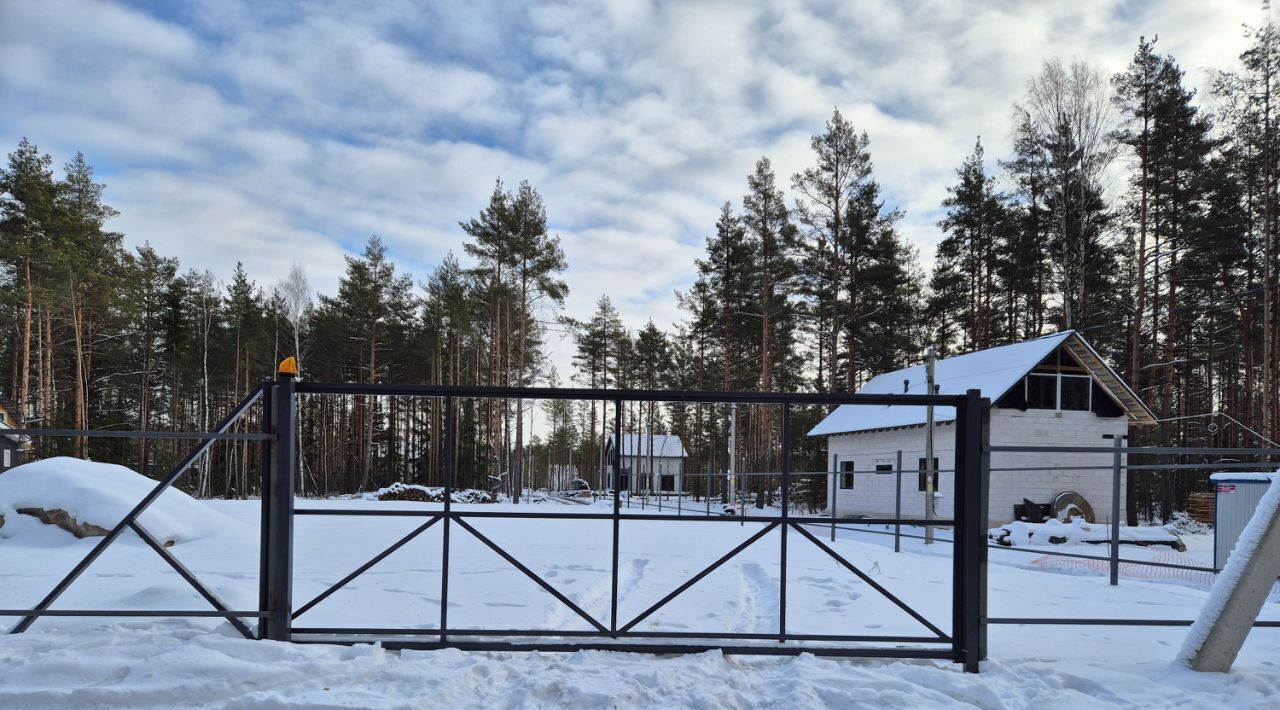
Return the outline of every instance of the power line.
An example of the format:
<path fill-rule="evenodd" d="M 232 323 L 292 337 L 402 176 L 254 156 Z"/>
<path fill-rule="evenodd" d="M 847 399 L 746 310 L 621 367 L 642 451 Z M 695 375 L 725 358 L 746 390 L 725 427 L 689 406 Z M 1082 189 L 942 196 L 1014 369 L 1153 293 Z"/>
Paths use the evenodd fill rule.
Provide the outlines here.
<path fill-rule="evenodd" d="M 1228 295 L 1219 300 L 1205 301 L 1182 305 L 1172 309 L 1172 312 L 1182 312 L 1192 310 L 1203 310 L 1215 306 L 1226 304 L 1240 299 L 1240 297 L 1261 293 L 1266 289 L 1265 285 L 1236 292 Z M 1129 319 L 1124 319 L 1075 329 L 1083 332 L 1127 324 Z M 1156 309 L 1152 308 L 1139 315 L 1143 317 L 1157 313 Z M 1280 282 L 1272 286 L 1273 289 L 1280 288 Z M 1171 312 L 1169 308 L 1160 310 L 1166 313 Z"/>

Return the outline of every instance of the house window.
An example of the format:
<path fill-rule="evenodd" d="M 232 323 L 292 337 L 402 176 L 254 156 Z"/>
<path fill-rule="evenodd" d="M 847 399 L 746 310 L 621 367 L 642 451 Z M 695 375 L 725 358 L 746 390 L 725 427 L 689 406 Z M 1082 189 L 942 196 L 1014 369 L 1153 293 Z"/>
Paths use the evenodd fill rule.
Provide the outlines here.
<path fill-rule="evenodd" d="M 1027 408 L 1038 409 L 1057 409 L 1057 375 L 1047 375 L 1032 374 L 1025 377 Z"/>
<path fill-rule="evenodd" d="M 852 490 L 854 487 L 854 475 L 855 461 L 845 461 L 840 463 L 840 489 L 847 490 Z"/>
<path fill-rule="evenodd" d="M 918 459 L 919 474 L 918 475 L 918 492 L 926 492 L 927 477 L 926 468 L 926 459 L 922 457 Z M 935 457 L 933 460 L 932 474 L 933 480 L 933 492 L 939 492 L 939 459 Z"/>
<path fill-rule="evenodd" d="M 11 450 L 5 449 L 3 452 L 3 464 L 2 468 L 10 468 L 12 463 Z"/>
<path fill-rule="evenodd" d="M 1060 409 L 1074 411 L 1091 411 L 1091 400 L 1092 380 L 1089 376 L 1067 375 L 1062 375 L 1060 381 Z"/>
<path fill-rule="evenodd" d="M 894 469 L 892 464 L 877 464 L 875 469 L 878 474 L 883 474 L 892 473 Z"/>

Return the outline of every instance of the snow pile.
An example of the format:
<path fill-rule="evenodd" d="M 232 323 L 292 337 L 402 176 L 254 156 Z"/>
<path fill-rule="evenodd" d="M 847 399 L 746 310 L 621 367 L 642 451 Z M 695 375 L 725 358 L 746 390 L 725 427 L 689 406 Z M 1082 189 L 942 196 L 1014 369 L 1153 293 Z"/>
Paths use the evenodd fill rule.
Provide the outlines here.
<path fill-rule="evenodd" d="M 0 517 L 17 516 L 19 510 L 44 510 L 43 519 L 68 518 L 84 530 L 98 528 L 104 531 L 114 528 L 155 486 L 157 482 L 120 465 L 93 462 L 67 457 L 56 457 L 22 465 L 0 475 Z M 185 542 L 228 531 L 236 526 L 233 521 L 180 491 L 170 487 L 140 517 L 140 524 L 163 543 Z M 63 511 L 66 516 L 59 516 L 53 511 Z M 0 527 L 0 536 L 4 536 L 5 529 Z"/>
<path fill-rule="evenodd" d="M 1209 678 L 1169 663 L 1143 663 L 1110 655 L 1096 643 L 1079 643 L 1103 659 L 1045 659 L 1043 646 L 1022 656 L 985 662 L 981 675 L 965 674 L 951 662 L 931 661 L 728 656 L 716 651 L 679 657 L 596 651 L 573 653 L 464 652 L 456 650 L 387 652 L 375 646 L 345 647 L 248 641 L 217 632 L 200 632 L 189 622 L 168 620 L 148 627 L 134 621 L 69 633 L 39 631 L 0 638 L 0 708 L 114 707 L 191 708 L 404 708 L 409 707 L 498 708 L 610 707 L 615 708 L 997 708 L 1182 707 L 1220 708 L 1273 707 L 1280 685 L 1264 656 L 1226 678 Z"/>
<path fill-rule="evenodd" d="M 430 487 L 414 484 L 407 484 L 400 482 L 396 482 L 391 485 L 361 496 L 365 500 L 435 502 L 444 502 L 444 487 Z M 452 503 L 496 503 L 497 501 L 490 492 L 475 489 L 452 490 L 450 498 Z"/>
<path fill-rule="evenodd" d="M 989 530 L 989 539 L 1005 546 L 1022 546 L 1051 544 L 1106 543 L 1111 541 L 1111 526 L 1107 524 L 1089 523 L 1078 517 L 1067 522 L 1051 519 L 1043 523 L 1031 523 L 1016 521 Z M 1129 527 L 1122 524 L 1119 529 L 1120 543 L 1143 545 L 1159 544 L 1185 551 L 1185 546 L 1170 526 L 1150 527 Z"/>
<path fill-rule="evenodd" d="M 1236 587 L 1251 559 L 1261 543 L 1280 504 L 1280 486 L 1276 482 L 1276 477 L 1269 477 L 1271 483 L 1259 503 L 1252 517 L 1241 533 L 1224 567 L 1220 573 L 1201 612 L 1187 634 L 1178 657 L 1183 663 L 1189 663 L 1194 655 L 1204 646 L 1210 631 L 1219 621 L 1228 599 Z"/>

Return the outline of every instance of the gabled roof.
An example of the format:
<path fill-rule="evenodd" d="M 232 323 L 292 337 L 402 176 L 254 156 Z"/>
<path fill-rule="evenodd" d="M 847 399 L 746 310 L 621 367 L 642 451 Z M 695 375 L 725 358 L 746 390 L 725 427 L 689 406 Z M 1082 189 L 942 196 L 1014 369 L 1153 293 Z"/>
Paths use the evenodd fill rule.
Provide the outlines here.
<path fill-rule="evenodd" d="M 935 366 L 935 381 L 942 395 L 964 394 L 968 389 L 977 389 L 994 402 L 1016 385 L 1037 365 L 1062 345 L 1124 408 L 1131 421 L 1138 424 L 1155 423 L 1154 415 L 1139 398 L 1076 331 L 1070 330 L 1035 339 L 938 360 Z M 926 408 L 922 406 L 884 406 L 840 405 L 809 432 L 810 437 L 924 424 L 926 420 Z M 904 394 L 904 380 L 910 382 L 905 394 L 926 394 L 926 366 L 922 364 L 876 376 L 859 389 L 858 393 L 879 394 Z M 935 407 L 934 418 L 936 422 L 954 421 L 955 413 L 951 407 Z"/>
<path fill-rule="evenodd" d="M 658 434 L 623 434 L 622 456 L 648 456 L 650 439 L 652 435 L 653 453 L 654 457 L 669 458 L 683 458 L 688 456 L 680 438 L 674 435 Z M 612 434 L 609 438 L 610 445 L 614 440 Z"/>

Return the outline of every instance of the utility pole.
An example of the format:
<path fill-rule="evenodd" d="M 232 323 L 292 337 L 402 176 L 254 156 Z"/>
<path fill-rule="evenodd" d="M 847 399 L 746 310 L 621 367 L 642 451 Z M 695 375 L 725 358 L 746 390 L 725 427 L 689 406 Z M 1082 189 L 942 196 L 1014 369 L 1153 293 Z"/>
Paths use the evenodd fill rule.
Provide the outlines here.
<path fill-rule="evenodd" d="M 927 404 L 926 411 L 925 464 L 924 469 L 926 479 L 925 488 L 925 521 L 932 521 L 935 517 L 935 502 L 934 479 L 935 475 L 934 456 L 934 408 L 932 404 Z M 934 347 L 931 345 L 926 348 L 925 356 L 926 362 L 926 393 L 932 396 L 935 392 L 935 373 L 936 353 Z M 933 527 L 926 522 L 925 539 L 925 544 L 934 544 L 934 534 Z"/>

